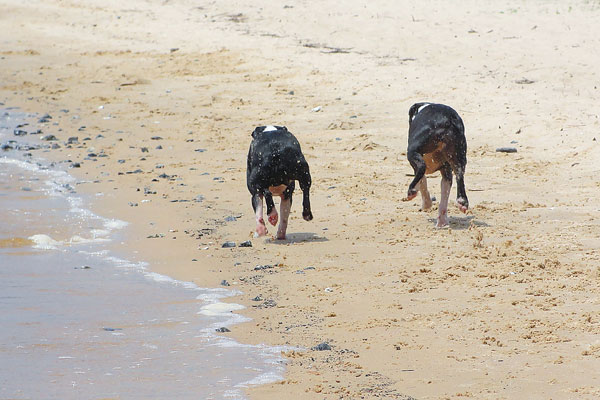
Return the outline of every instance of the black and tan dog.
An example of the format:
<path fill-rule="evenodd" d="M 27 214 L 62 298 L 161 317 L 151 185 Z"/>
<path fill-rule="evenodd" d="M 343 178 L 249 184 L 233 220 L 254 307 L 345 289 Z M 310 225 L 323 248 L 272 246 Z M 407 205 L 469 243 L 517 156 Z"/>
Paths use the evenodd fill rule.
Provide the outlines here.
<path fill-rule="evenodd" d="M 247 162 L 247 185 L 252 197 L 252 204 L 256 217 L 256 236 L 264 236 L 267 232 L 263 216 L 263 196 L 266 202 L 268 219 L 274 227 L 279 219 L 273 201 L 273 195 L 281 196 L 280 210 L 281 218 L 276 237 L 278 239 L 285 239 L 289 215 L 292 203 L 292 196 L 297 179 L 303 192 L 303 217 L 307 222 L 313 219 L 310 205 L 309 192 L 312 183 L 308 164 L 303 156 L 299 142 L 286 127 L 276 126 L 262 126 L 256 128 L 252 134 L 253 139 L 250 145 Z"/>
<path fill-rule="evenodd" d="M 409 131 L 407 157 L 414 170 L 415 176 L 409 187 L 407 197 L 402 201 L 409 201 L 416 197 L 418 191 L 421 191 L 423 211 L 431 208 L 432 202 L 427 187 L 426 175 L 439 170 L 442 177 L 439 210 L 436 227 L 440 228 L 448 226 L 447 208 L 452 182 L 452 172 L 456 176 L 457 188 L 457 205 L 464 214 L 468 208 L 468 200 L 465 189 L 464 177 L 467 160 L 467 144 L 462 120 L 456 111 L 446 105 L 430 103 L 416 103 L 409 110 Z"/>

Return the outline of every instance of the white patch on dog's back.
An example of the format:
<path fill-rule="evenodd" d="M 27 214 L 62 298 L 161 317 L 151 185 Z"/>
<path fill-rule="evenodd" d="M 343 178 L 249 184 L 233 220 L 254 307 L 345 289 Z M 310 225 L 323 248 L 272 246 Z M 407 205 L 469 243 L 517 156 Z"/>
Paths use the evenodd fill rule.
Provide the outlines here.
<path fill-rule="evenodd" d="M 274 126 L 270 125 L 268 127 L 267 125 L 263 131 L 264 132 L 275 131 L 278 129 Z"/>
<path fill-rule="evenodd" d="M 426 107 L 431 105 L 432 104 L 428 103 L 426 104 L 425 104 L 419 107 L 419 109 L 418 109 L 416 114 L 418 114 L 420 112 Z"/>

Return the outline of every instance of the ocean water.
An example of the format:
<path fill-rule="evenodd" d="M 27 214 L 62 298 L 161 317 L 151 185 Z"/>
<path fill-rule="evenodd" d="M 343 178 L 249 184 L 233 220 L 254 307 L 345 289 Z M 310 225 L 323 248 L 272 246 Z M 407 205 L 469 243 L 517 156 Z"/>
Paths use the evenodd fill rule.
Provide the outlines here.
<path fill-rule="evenodd" d="M 246 318 L 233 312 L 244 307 L 221 301 L 236 292 L 222 288 L 201 288 L 190 282 L 181 282 L 152 272 L 149 264 L 128 261 L 126 254 L 114 254 L 109 249 L 110 241 L 123 240 L 125 221 L 107 219 L 88 211 L 86 197 L 77 193 L 77 181 L 62 169 L 42 160 L 44 150 L 9 150 L 0 151 L 0 399 L 244 399 L 244 388 L 281 379 L 285 368 L 280 348 L 240 344 L 214 331 L 219 327 L 230 327 Z M 13 136 L 13 132 L 19 124 L 30 123 L 19 130 L 34 131 L 37 117 L 11 109 L 0 109 L 0 144 L 12 140 L 40 144 L 38 135 Z"/>

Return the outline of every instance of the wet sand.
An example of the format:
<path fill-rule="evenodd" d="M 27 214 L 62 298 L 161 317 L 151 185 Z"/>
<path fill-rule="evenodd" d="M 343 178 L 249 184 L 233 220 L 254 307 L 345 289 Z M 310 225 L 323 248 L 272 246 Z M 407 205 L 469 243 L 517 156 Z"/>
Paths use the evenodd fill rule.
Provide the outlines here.
<path fill-rule="evenodd" d="M 250 390 L 250 398 L 398 398 L 439 399 L 465 397 L 480 398 L 596 399 L 600 394 L 599 296 L 600 290 L 599 162 L 600 118 L 595 105 L 600 93 L 598 8 L 594 3 L 445 2 L 348 2 L 272 4 L 263 0 L 220 4 L 205 2 L 132 2 L 125 8 L 113 1 L 77 3 L 42 1 L 33 4 L 3 3 L 0 15 L 8 33 L 1 39 L 0 102 L 53 117 L 39 128 L 58 137 L 61 147 L 46 154 L 56 160 L 81 163 L 72 173 L 90 182 L 79 189 L 98 195 L 95 212 L 131 222 L 133 234 L 124 246 L 161 273 L 202 286 L 219 286 L 223 280 L 245 293 L 234 301 L 245 305 L 252 322 L 236 327 L 230 335 L 246 343 L 291 344 L 305 349 L 289 353 L 285 381 Z M 402 203 L 412 171 L 405 157 L 409 106 L 418 101 L 437 101 L 453 106 L 464 119 L 469 146 L 466 182 L 471 208 L 466 216 L 450 208 L 450 229 L 433 230 L 436 211 L 420 212 L 418 202 Z M 292 209 L 287 242 L 251 238 L 254 220 L 245 183 L 245 162 L 252 129 L 259 124 L 286 125 L 299 139 L 313 175 L 313 222 L 302 221 L 299 195 Z M 222 242 L 252 240 L 253 248 L 221 249 Z M 439 173 L 430 180 L 430 191 L 439 198 Z M 517 147 L 517 153 L 497 153 L 496 147 Z M 77 136 L 81 145 L 64 145 L 70 136 Z M 310 350 L 325 341 L 332 350 Z"/>

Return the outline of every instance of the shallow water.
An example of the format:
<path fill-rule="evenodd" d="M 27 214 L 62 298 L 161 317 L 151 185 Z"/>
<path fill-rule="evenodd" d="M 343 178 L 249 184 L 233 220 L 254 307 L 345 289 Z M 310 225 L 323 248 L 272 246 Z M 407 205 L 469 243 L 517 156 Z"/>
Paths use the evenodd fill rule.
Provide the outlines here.
<path fill-rule="evenodd" d="M 215 329 L 243 321 L 244 317 L 230 312 L 242 306 L 219 301 L 235 293 L 222 288 L 210 289 L 199 288 L 192 283 L 175 281 L 163 275 L 152 273 L 144 263 L 130 263 L 125 255 L 117 255 L 108 250 L 111 241 L 120 240 L 125 222 L 103 218 L 86 210 L 86 198 L 74 192 L 77 182 L 65 172 L 32 161 L 20 151 L 0 152 L 0 312 L 2 323 L 0 331 L 0 398 L 38 399 L 47 398 L 76 399 L 113 398 L 242 399 L 244 387 L 279 380 L 284 368 L 279 348 L 243 345 L 215 333 Z M 14 110 L 0 111 L 0 143 L 14 138 L 12 132 L 16 124 L 32 117 Z"/>

